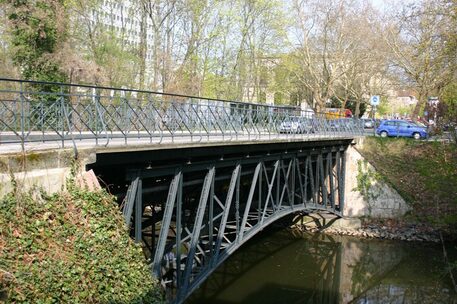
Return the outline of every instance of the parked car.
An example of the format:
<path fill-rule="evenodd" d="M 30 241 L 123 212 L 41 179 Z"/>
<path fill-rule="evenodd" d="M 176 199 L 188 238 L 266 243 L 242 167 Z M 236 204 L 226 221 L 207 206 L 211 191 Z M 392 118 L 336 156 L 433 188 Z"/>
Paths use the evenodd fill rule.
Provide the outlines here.
<path fill-rule="evenodd" d="M 280 124 L 279 128 L 279 132 L 282 133 L 313 133 L 314 131 L 314 126 L 313 119 L 297 116 L 292 116 L 287 118 Z"/>
<path fill-rule="evenodd" d="M 357 123 L 358 121 L 352 118 L 341 118 L 337 119 L 327 120 L 330 128 L 330 131 L 347 131 L 351 130 L 356 127 L 357 127 Z"/>
<path fill-rule="evenodd" d="M 375 123 L 374 123 L 373 119 L 367 118 L 363 118 L 365 119 L 361 119 L 363 120 L 364 128 L 368 128 L 369 129 L 374 128 Z"/>
<path fill-rule="evenodd" d="M 403 120 L 382 120 L 378 128 L 376 129 L 376 133 L 382 137 L 392 136 L 397 137 L 412 137 L 415 139 L 427 138 L 428 134 L 426 128 L 426 127 L 419 125 L 414 122 L 407 121 Z"/>

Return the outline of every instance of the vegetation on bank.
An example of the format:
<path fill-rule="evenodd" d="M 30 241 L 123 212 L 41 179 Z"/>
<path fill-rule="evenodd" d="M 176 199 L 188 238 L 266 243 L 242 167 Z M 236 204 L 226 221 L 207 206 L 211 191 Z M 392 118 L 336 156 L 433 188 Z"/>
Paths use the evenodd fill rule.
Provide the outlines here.
<path fill-rule="evenodd" d="M 358 150 L 377 170 L 381 177 L 396 189 L 399 193 L 413 208 L 404 220 L 413 222 L 426 223 L 436 228 L 457 234 L 457 145 L 438 142 L 417 141 L 403 138 L 379 138 L 371 137 L 365 139 L 364 146 Z"/>
<path fill-rule="evenodd" d="M 51 195 L 35 191 L 25 193 L 17 190 L 0 200 L 0 302 L 15 303 L 162 303 L 162 297 L 158 283 L 151 275 L 141 250 L 130 238 L 114 198 L 103 191 L 93 192 L 70 186 L 67 191 Z"/>

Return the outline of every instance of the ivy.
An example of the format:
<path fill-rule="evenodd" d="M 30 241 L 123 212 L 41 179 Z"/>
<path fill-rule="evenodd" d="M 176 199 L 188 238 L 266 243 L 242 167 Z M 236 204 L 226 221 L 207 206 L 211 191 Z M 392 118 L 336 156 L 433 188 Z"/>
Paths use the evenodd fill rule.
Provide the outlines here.
<path fill-rule="evenodd" d="M 5 10 L 9 20 L 9 29 L 12 48 L 12 60 L 20 69 L 23 78 L 29 79 L 58 82 L 64 82 L 66 78 L 59 68 L 59 64 L 53 56 L 57 49 L 60 43 L 64 41 L 66 36 L 66 17 L 61 15 L 63 11 L 64 0 L 42 0 L 34 1 L 12 0 L 0 0 L 1 7 Z M 51 88 L 39 88 L 42 90 L 53 89 Z"/>
<path fill-rule="evenodd" d="M 26 193 L 17 192 L 6 196 L 0 200 L 0 273 L 0 298 L 7 303 L 157 303 L 162 301 L 159 285 L 151 275 L 143 255 L 141 247 L 134 244 L 130 237 L 114 199 L 104 191 L 93 192 L 73 187 L 66 192 L 50 195 L 33 191 Z"/>
<path fill-rule="evenodd" d="M 354 190 L 359 191 L 360 193 L 367 203 L 369 214 L 371 214 L 373 202 L 380 196 L 379 190 L 373 186 L 381 179 L 381 175 L 371 168 L 366 160 L 358 160 L 357 163 L 358 172 L 356 177 L 357 181 L 357 186 Z"/>

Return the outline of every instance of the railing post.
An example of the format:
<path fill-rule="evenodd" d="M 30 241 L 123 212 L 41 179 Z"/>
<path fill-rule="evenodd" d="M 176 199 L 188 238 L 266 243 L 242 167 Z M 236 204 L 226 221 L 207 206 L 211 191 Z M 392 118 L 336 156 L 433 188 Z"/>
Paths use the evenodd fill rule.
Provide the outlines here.
<path fill-rule="evenodd" d="M 61 133 L 62 148 L 66 147 L 65 146 L 65 114 L 66 112 L 64 106 L 65 106 L 64 102 L 63 93 L 63 89 L 61 85 L 60 87 L 59 94 L 60 106 L 61 110 L 60 113 Z"/>
<path fill-rule="evenodd" d="M 23 87 L 23 83 L 21 80 L 20 85 L 20 112 L 21 134 L 21 143 L 22 149 L 24 152 L 25 148 L 25 115 L 24 106 Z"/>
<path fill-rule="evenodd" d="M 99 122 L 98 121 L 98 106 L 99 98 L 97 93 L 97 89 L 94 88 L 93 91 L 94 102 L 95 110 L 95 114 L 94 112 L 95 118 L 95 129 L 94 127 L 96 144 L 98 147 L 98 139 L 99 135 L 98 126 Z"/>

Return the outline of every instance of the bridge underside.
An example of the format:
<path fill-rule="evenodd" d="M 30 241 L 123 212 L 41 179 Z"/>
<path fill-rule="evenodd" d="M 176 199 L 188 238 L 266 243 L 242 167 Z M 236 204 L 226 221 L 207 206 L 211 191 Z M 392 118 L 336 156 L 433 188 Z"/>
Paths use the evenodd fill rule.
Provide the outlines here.
<path fill-rule="evenodd" d="M 171 300 L 180 303 L 194 290 L 228 257 L 244 243 L 267 226 L 282 217 L 294 213 L 320 210 L 341 216 L 344 204 L 345 151 L 351 140 L 350 139 L 315 142 L 295 142 L 276 144 L 234 145 L 226 146 L 99 154 L 93 168 L 119 198 L 123 205 L 123 213 L 136 241 L 143 244 L 153 272 L 163 283 Z"/>

